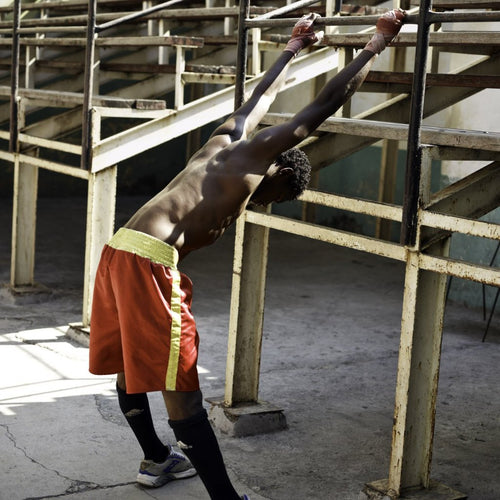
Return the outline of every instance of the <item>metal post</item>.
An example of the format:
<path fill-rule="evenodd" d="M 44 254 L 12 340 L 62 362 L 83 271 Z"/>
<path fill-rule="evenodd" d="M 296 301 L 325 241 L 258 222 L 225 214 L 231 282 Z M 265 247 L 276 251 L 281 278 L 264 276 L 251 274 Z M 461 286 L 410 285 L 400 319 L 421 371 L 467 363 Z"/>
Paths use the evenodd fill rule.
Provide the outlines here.
<path fill-rule="evenodd" d="M 19 80 L 20 46 L 20 36 L 19 32 L 20 26 L 21 0 L 15 0 L 14 5 L 13 22 L 12 45 L 11 83 L 10 116 L 10 133 L 9 152 L 17 152 L 18 148 L 18 112 L 19 104 L 18 100 Z"/>
<path fill-rule="evenodd" d="M 422 0 L 420 5 L 417 41 L 410 113 L 407 149 L 407 155 L 403 212 L 401 231 L 401 244 L 413 247 L 416 241 L 417 225 L 417 217 L 422 156 L 422 150 L 420 141 L 426 78 L 426 71 L 430 26 L 428 15 L 432 5 L 432 0 Z"/>
<path fill-rule="evenodd" d="M 263 21 L 275 16 L 283 15 L 296 9 L 304 7 L 317 2 L 319 0 L 300 0 L 257 17 L 249 21 L 250 0 L 244 0 L 240 2 L 240 8 L 238 24 L 238 37 L 237 60 L 236 71 L 235 94 L 235 109 L 239 108 L 243 103 L 244 99 L 244 87 L 246 75 L 246 69 L 248 45 L 248 28 L 257 20 Z"/>
<path fill-rule="evenodd" d="M 81 168 L 91 171 L 91 137 L 92 123 L 91 125 L 92 115 L 91 113 L 92 105 L 94 62 L 96 29 L 96 10 L 97 0 L 90 0 L 88 9 L 87 39 L 84 84 L 84 93 L 82 115 L 82 145 Z"/>
<path fill-rule="evenodd" d="M 243 104 L 244 98 L 244 90 L 246 74 L 246 69 L 248 45 L 248 29 L 245 25 L 245 20 L 248 18 L 250 9 L 250 0 L 244 0 L 240 2 L 240 7 L 238 23 L 238 36 L 237 57 L 236 74 L 235 91 L 234 108 L 237 109 Z"/>

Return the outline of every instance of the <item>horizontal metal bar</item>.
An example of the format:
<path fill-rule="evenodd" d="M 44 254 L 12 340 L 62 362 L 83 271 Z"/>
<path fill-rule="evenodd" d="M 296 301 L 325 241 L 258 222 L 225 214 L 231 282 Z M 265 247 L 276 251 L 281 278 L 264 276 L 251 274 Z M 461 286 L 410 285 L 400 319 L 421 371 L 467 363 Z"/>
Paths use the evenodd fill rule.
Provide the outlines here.
<path fill-rule="evenodd" d="M 428 15 L 428 24 L 450 22 L 485 22 L 500 21 L 500 11 L 494 11 L 480 12 L 474 11 L 470 12 L 435 12 L 431 11 Z"/>
<path fill-rule="evenodd" d="M 64 33 L 85 33 L 87 28 L 84 26 L 52 26 L 50 27 L 32 27 L 20 28 L 19 31 L 20 34 L 25 34 L 40 33 L 38 34 L 47 33 L 53 33 L 57 32 Z M 0 29 L 0 33 L 8 33 L 13 30 L 7 29 Z"/>
<path fill-rule="evenodd" d="M 96 41 L 96 46 L 103 47 L 116 47 L 125 46 L 130 47 L 147 46 L 162 45 L 181 46 L 193 48 L 198 47 L 203 47 L 204 42 L 202 37 L 164 36 L 145 36 L 141 37 L 114 37 L 98 38 Z"/>
<path fill-rule="evenodd" d="M 401 222 L 402 218 L 402 208 L 403 207 L 338 195 L 330 193 L 313 190 L 306 190 L 299 198 L 300 201 L 318 204 L 338 209 Z M 423 226 L 428 226 L 433 228 L 475 236 L 500 240 L 500 225 L 462 217 L 453 216 L 426 210 L 420 210 L 419 215 L 419 224 Z"/>
<path fill-rule="evenodd" d="M 430 33 L 429 46 L 449 47 L 456 50 L 463 49 L 465 42 L 468 51 L 479 48 L 487 51 L 484 53 L 493 53 L 496 47 L 500 46 L 500 32 L 453 32 L 436 32 Z M 172 46 L 201 47 L 205 45 L 205 39 L 201 37 L 166 37 L 153 36 L 149 37 L 101 37 L 96 40 L 96 46 Z M 325 35 L 322 42 L 323 46 L 362 48 L 370 39 L 372 33 L 367 32 L 335 34 Z M 41 38 L 23 37 L 19 39 L 21 45 L 30 46 L 52 46 L 85 47 L 87 42 L 84 37 L 50 38 Z M 416 45 L 417 33 L 400 33 L 391 43 L 391 47 L 412 47 Z M 281 50 L 276 44 L 285 43 L 289 40 L 289 35 L 275 35 L 268 35 L 269 40 L 261 42 L 260 47 L 267 50 Z M 0 46 L 10 47 L 12 43 L 12 38 L 0 38 Z M 219 44 L 233 43 L 234 37 L 226 42 L 220 40 Z M 212 43 L 211 37 L 207 37 L 207 43 Z"/>
<path fill-rule="evenodd" d="M 404 246 L 331 228 L 323 227 L 308 223 L 290 219 L 280 216 L 255 212 L 246 210 L 243 215 L 246 222 L 281 231 L 357 250 L 366 252 L 401 261 L 406 261 L 407 252 Z M 500 286 L 500 269 L 486 266 L 469 263 L 449 258 L 431 256 L 420 253 L 419 258 L 419 265 L 421 269 L 471 280 L 494 286 Z"/>
<path fill-rule="evenodd" d="M 93 106 L 93 108 L 101 117 L 112 118 L 120 118 L 143 119 L 155 119 L 164 117 L 169 114 L 173 114 L 177 111 L 173 110 L 138 109 L 128 108 L 114 108 L 97 106 Z"/>
<path fill-rule="evenodd" d="M 152 46 L 183 46 L 192 48 L 203 47 L 204 43 L 203 38 L 199 37 L 163 36 L 138 36 L 134 37 L 105 37 L 97 38 L 95 42 L 98 47 L 120 47 L 125 46 L 129 47 Z M 29 46 L 53 46 L 84 47 L 88 44 L 86 38 L 82 37 L 69 37 L 67 38 L 21 38 L 19 44 Z M 11 46 L 13 41 L 9 38 L 4 38 L 0 40 L 0 46 Z"/>
<path fill-rule="evenodd" d="M 453 49 L 461 51 L 470 50 L 476 48 L 487 48 L 486 54 L 495 52 L 495 48 L 500 45 L 500 31 L 481 32 L 477 31 L 471 32 L 447 31 L 445 32 L 434 32 L 430 33 L 429 46 L 453 47 Z M 371 38 L 373 32 L 372 28 L 358 32 L 350 33 L 328 34 L 324 36 L 320 46 L 348 47 L 362 48 Z M 397 35 L 391 43 L 389 47 L 416 47 L 418 34 L 415 32 L 404 32 Z M 289 39 L 289 35 L 280 35 L 274 34 L 268 36 L 270 41 L 277 43 L 285 44 Z"/>
<path fill-rule="evenodd" d="M 500 240 L 500 225 L 461 217 L 457 217 L 429 211 L 425 210 L 420 210 L 419 217 L 419 224 L 421 225 L 453 232 L 458 232 L 463 234 Z"/>
<path fill-rule="evenodd" d="M 427 21 L 428 24 L 448 22 L 491 22 L 500 20 L 500 11 L 489 11 L 487 12 L 468 12 L 464 13 L 448 12 L 442 13 L 430 12 Z M 375 15 L 346 16 L 330 17 L 322 17 L 318 18 L 314 21 L 315 26 L 362 26 L 375 25 L 381 15 Z M 268 19 L 260 16 L 255 18 L 245 20 L 245 27 L 250 28 L 275 27 L 289 27 L 294 25 L 299 20 L 297 18 Z M 418 14 L 407 14 L 403 24 L 418 24 Z"/>
<path fill-rule="evenodd" d="M 87 171 L 80 168 L 58 163 L 28 155 L 18 154 L 19 160 L 22 163 L 41 168 L 58 173 L 75 177 L 85 180 L 89 180 L 90 173 Z"/>
<path fill-rule="evenodd" d="M 448 258 L 432 256 L 420 253 L 419 258 L 419 267 L 422 269 L 478 282 L 493 286 L 500 287 L 500 269 L 492 267 L 468 263 Z"/>
<path fill-rule="evenodd" d="M 258 16 L 253 19 L 261 20 L 270 19 L 270 18 L 286 14 L 300 8 L 306 7 L 310 5 L 318 2 L 318 0 L 300 0 L 287 5 L 280 8 L 275 9 L 267 13 Z"/>
<path fill-rule="evenodd" d="M 234 85 L 236 78 L 236 74 L 228 74 L 206 73 L 184 72 L 182 75 L 182 81 L 185 83 L 200 83 L 219 84 Z"/>
<path fill-rule="evenodd" d="M 435 73 L 426 73 L 426 86 L 466 87 L 477 88 L 500 88 L 500 75 L 489 75 L 477 74 L 471 75 Z M 372 82 L 388 84 L 398 84 L 407 85 L 406 92 L 410 92 L 412 83 L 412 73 L 408 72 L 372 71 L 371 70 L 364 82 Z"/>
<path fill-rule="evenodd" d="M 398 244 L 379 240 L 366 236 L 358 235 L 332 228 L 328 228 L 275 215 L 265 214 L 249 211 L 244 212 L 245 221 L 251 223 L 305 237 L 358 250 L 401 261 L 406 261 L 406 249 L 402 246 Z"/>
<path fill-rule="evenodd" d="M 7 151 L 0 150 L 0 160 L 2 160 L 14 163 L 15 159 L 15 154 Z"/>
<path fill-rule="evenodd" d="M 402 218 L 402 208 L 399 206 L 365 200 L 349 197 L 313 190 L 306 190 L 299 198 L 300 201 L 317 204 L 328 207 L 382 218 L 401 222 Z"/>
<path fill-rule="evenodd" d="M 162 3 L 144 10 L 133 13 L 122 17 L 97 26 L 95 28 L 96 33 L 101 32 L 129 21 L 143 17 L 181 2 L 182 0 L 169 0 L 169 1 Z"/>
<path fill-rule="evenodd" d="M 79 5 L 83 9 L 87 9 L 88 4 L 88 0 L 73 0 L 69 1 L 65 0 L 49 0 L 51 1 L 31 2 L 22 3 L 21 7 L 23 11 L 48 9 L 65 10 L 69 10 L 76 9 Z M 126 2 L 122 0 L 99 0 L 99 7 L 120 5 L 126 3 L 130 3 L 130 1 Z M 12 11 L 12 6 L 0 6 L 0 12 L 8 12 Z M 141 0 L 136 0 L 136 3 L 141 4 Z"/>
<path fill-rule="evenodd" d="M 49 90 L 25 88 L 19 89 L 19 96 L 27 102 L 31 106 L 37 106 L 35 105 L 69 108 L 82 105 L 84 97 L 83 93 Z M 123 98 L 123 97 L 94 95 L 92 99 L 93 106 L 111 107 L 123 109 L 137 109 L 142 110 L 146 109 L 165 110 L 166 104 L 164 100 Z M 0 85 L 0 96 L 9 96 L 11 91 L 9 87 Z"/>
<path fill-rule="evenodd" d="M 31 136 L 26 134 L 20 133 L 19 136 L 19 141 L 22 143 L 54 150 L 61 151 L 77 155 L 81 155 L 82 150 L 81 145 L 76 145 L 68 143 Z"/>
<path fill-rule="evenodd" d="M 356 136 L 372 137 L 381 139 L 406 140 L 408 133 L 408 125 L 392 122 L 387 122 L 362 119 L 331 117 L 320 125 L 317 130 Z M 422 136 L 422 143 L 450 146 L 465 147 L 496 152 L 500 151 L 500 133 L 483 131 L 449 129 L 427 126 L 422 126 L 421 132 Z M 268 125 L 275 125 L 286 122 L 292 117 L 293 113 L 267 113 L 261 123 Z"/>

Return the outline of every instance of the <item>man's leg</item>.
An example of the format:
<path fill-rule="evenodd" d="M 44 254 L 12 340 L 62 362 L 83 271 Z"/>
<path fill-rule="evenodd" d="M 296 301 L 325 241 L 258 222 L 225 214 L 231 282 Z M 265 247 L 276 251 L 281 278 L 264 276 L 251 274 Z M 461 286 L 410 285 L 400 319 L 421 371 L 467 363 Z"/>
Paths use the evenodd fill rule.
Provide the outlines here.
<path fill-rule="evenodd" d="M 126 386 L 125 377 L 123 373 L 119 373 L 117 377 L 117 382 L 116 386 L 120 408 L 128 423 L 135 435 L 144 453 L 144 458 L 159 463 L 164 461 L 168 455 L 170 450 L 162 442 L 157 435 L 152 419 L 148 398 L 146 393 L 134 394 L 126 394 Z"/>
<path fill-rule="evenodd" d="M 143 485 L 151 487 L 158 487 L 172 480 L 190 477 L 196 474 L 196 470 L 185 456 L 173 450 L 169 445 L 165 446 L 156 434 L 150 410 L 148 398 L 146 393 L 134 394 L 126 394 L 125 374 L 119 373 L 117 379 L 117 390 L 120 408 L 134 433 L 144 453 L 144 459 L 141 463 L 137 477 L 137 482 Z"/>
<path fill-rule="evenodd" d="M 188 457 L 200 476 L 212 500 L 240 500 L 240 496 L 236 492 L 229 479 L 220 449 L 214 432 L 208 419 L 206 410 L 202 407 L 202 395 L 200 391 L 188 392 L 163 391 L 163 395 L 169 416 L 169 423 L 173 430 L 180 448 Z"/>
<path fill-rule="evenodd" d="M 156 433 L 150 411 L 147 393 L 135 394 L 127 394 L 126 389 L 125 377 L 124 373 L 119 373 L 117 378 L 116 385 L 120 407 L 144 453 L 144 459 L 141 463 L 137 477 L 137 483 L 155 488 L 175 479 L 181 479 L 196 475 L 196 470 L 185 456 L 175 451 L 169 446 L 164 445 Z"/>

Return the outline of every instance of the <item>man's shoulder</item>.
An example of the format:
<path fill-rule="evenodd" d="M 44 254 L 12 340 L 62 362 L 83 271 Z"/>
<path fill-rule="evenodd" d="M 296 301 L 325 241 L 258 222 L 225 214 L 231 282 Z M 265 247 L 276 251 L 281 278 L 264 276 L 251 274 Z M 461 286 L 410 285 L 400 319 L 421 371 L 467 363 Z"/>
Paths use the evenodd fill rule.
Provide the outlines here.
<path fill-rule="evenodd" d="M 216 136 L 212 136 L 189 160 L 187 166 L 197 165 L 201 163 L 206 163 L 208 162 L 222 151 L 229 147 L 232 143 L 230 139 L 227 135 L 218 135 Z"/>

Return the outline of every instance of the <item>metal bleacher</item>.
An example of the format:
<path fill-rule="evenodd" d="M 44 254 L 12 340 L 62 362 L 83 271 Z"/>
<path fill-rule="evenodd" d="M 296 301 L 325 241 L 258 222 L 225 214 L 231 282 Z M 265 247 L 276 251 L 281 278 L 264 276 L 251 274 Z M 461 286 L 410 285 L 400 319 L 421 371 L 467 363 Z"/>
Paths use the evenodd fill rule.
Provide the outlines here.
<path fill-rule="evenodd" d="M 500 225 L 478 219 L 500 205 L 500 131 L 483 131 L 424 125 L 423 120 L 484 90 L 500 88 L 500 30 L 443 30 L 445 23 L 496 23 L 500 21 L 500 0 L 425 0 L 365 1 L 363 6 L 333 0 L 285 2 L 213 1 L 60 0 L 23 3 L 19 0 L 0 8 L 0 161 L 14 170 L 14 196 L 10 287 L 17 293 L 31 293 L 37 288 L 34 272 L 38 169 L 45 169 L 88 182 L 88 200 L 82 324 L 75 327 L 85 336 L 89 330 L 92 283 L 101 249 L 114 232 L 117 170 L 120 162 L 185 134 L 192 134 L 188 155 L 198 147 L 197 131 L 229 114 L 259 81 L 269 55 L 282 49 L 295 19 L 312 10 L 322 14 L 317 23 L 326 32 L 323 42 L 294 60 L 284 91 L 299 85 L 320 86 L 326 75 L 341 68 L 369 41 L 377 17 L 391 7 L 404 7 L 411 30 L 402 30 L 388 50 L 388 69 L 371 71 L 359 92 L 386 98 L 354 115 L 348 103 L 300 146 L 308 155 L 315 172 L 383 140 L 377 200 L 368 200 L 320 191 L 316 174 L 300 201 L 304 204 L 300 221 L 264 211 L 246 211 L 237 222 L 233 289 L 224 411 L 246 402 L 250 414 L 258 407 L 258 385 L 262 322 L 254 321 L 263 311 L 268 231 L 272 228 L 397 260 L 406 266 L 394 429 L 389 478 L 368 484 L 367 495 L 383 494 L 395 499 L 408 488 L 431 489 L 430 465 L 446 282 L 449 275 L 500 287 L 500 269 L 449 257 L 450 235 L 457 233 L 500 241 Z M 369 236 L 317 225 L 313 211 L 318 204 L 376 218 L 376 235 Z M 430 192 L 431 160 L 483 160 L 484 167 L 437 192 Z M 402 141 L 407 143 L 404 200 L 400 206 L 394 202 L 396 164 Z M 442 72 L 439 57 L 449 53 L 471 55 L 474 60 Z M 265 116 L 262 125 L 281 123 L 294 111 L 282 108 Z M 401 225 L 400 242 L 391 241 L 391 225 Z M 103 125 L 117 121 L 112 133 L 103 134 Z"/>

